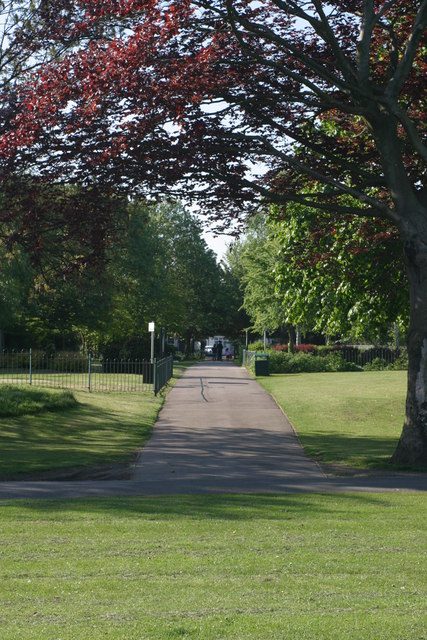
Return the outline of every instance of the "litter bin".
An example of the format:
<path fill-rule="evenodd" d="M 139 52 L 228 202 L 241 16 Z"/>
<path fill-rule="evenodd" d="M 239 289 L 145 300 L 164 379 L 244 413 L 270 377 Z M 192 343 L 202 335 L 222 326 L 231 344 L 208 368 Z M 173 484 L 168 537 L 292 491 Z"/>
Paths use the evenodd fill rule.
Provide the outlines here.
<path fill-rule="evenodd" d="M 255 354 L 255 376 L 269 376 L 269 358 L 268 354 Z"/>

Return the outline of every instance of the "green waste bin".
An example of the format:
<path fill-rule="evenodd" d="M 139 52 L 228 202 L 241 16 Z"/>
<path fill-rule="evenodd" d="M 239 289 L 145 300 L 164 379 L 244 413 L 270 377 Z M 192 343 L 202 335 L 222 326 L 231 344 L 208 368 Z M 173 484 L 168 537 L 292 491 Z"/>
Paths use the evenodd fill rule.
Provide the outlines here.
<path fill-rule="evenodd" d="M 255 354 L 255 376 L 269 376 L 269 358 L 268 354 Z"/>

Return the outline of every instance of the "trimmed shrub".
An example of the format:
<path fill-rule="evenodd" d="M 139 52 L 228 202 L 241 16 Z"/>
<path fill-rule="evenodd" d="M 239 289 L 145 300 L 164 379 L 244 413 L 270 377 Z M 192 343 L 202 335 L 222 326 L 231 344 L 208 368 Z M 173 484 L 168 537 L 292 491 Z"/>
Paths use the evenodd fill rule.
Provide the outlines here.
<path fill-rule="evenodd" d="M 282 352 L 287 352 L 288 350 L 288 344 L 279 344 L 281 343 L 274 345 L 270 348 L 274 351 Z"/>
<path fill-rule="evenodd" d="M 317 345 L 309 344 L 301 344 L 294 346 L 295 353 L 307 353 L 316 354 L 318 349 Z M 277 351 L 289 352 L 289 344 L 277 344 L 272 347 L 272 350 Z"/>
<path fill-rule="evenodd" d="M 340 354 L 332 353 L 322 357 L 315 357 L 309 353 L 300 353 L 292 354 L 281 351 L 272 351 L 269 352 L 269 365 L 270 373 L 295 373 L 318 372 L 355 371 L 362 371 L 361 367 L 351 362 L 345 361 Z"/>
<path fill-rule="evenodd" d="M 326 355 L 319 359 L 325 362 L 325 371 L 329 371 L 338 372 L 342 371 L 345 372 L 355 372 L 363 370 L 361 366 L 351 361 L 347 361 L 340 353 L 334 352 L 336 353 L 330 353 Z"/>
<path fill-rule="evenodd" d="M 295 345 L 295 352 L 298 353 L 307 353 L 316 354 L 317 350 L 318 349 L 316 345 L 310 344 L 302 344 L 298 345 Z"/>
<path fill-rule="evenodd" d="M 276 351 L 272 350 L 268 352 L 269 358 L 269 367 L 270 373 L 279 373 L 283 372 L 284 364 L 284 359 L 287 354 L 282 351 Z"/>

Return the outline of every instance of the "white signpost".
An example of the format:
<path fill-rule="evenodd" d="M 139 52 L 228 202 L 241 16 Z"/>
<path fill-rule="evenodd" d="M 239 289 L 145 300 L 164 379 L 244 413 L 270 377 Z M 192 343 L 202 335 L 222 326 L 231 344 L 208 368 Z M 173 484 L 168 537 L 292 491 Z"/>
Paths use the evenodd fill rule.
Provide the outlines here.
<path fill-rule="evenodd" d="M 154 345 L 155 327 L 155 323 L 153 322 L 149 322 L 148 329 L 151 334 L 151 363 L 155 362 L 154 361 Z"/>

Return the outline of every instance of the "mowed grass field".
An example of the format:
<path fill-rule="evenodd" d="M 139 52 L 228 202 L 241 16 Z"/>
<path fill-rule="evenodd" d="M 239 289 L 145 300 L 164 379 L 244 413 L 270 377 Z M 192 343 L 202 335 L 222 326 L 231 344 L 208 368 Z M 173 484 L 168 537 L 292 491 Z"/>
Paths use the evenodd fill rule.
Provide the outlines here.
<path fill-rule="evenodd" d="M 177 638 L 208 640 L 230 639 L 355 640 L 421 640 L 427 638 L 427 544 L 426 540 L 427 514 L 425 496 L 404 494 L 364 495 L 225 495 L 18 502 L 0 502 L 0 637 L 4 640 L 159 640 Z"/>
<path fill-rule="evenodd" d="M 54 389 L 0 385 L 0 480 L 39 474 L 129 461 L 149 437 L 156 418 L 164 400 L 164 396 L 154 397 L 151 392 L 89 393 L 78 391 L 68 392 Z M 402 371 L 374 371 L 372 372 L 284 374 L 258 378 L 259 382 L 274 396 L 294 426 L 307 453 L 325 465 L 333 465 L 335 471 L 348 467 L 365 470 L 390 468 L 389 460 L 396 446 L 403 425 L 406 387 L 406 373 Z"/>
<path fill-rule="evenodd" d="M 64 500 L 0 501 L 0 640 L 167 640 L 179 638 L 205 640 L 427 640 L 427 503 L 425 494 L 390 493 L 339 495 L 221 495 Z M 137 394 L 85 394 L 35 390 L 30 395 L 14 390 L 0 420 L 0 451 L 2 468 L 39 469 L 77 461 L 91 463 L 126 457 L 149 433 L 163 399 Z M 302 376 L 272 376 L 261 381 L 273 388 L 303 440 L 317 457 L 323 446 L 327 460 L 369 465 L 375 441 L 380 464 L 384 442 L 392 449 L 400 431 L 399 402 L 392 427 L 390 418 L 372 419 L 373 414 L 384 415 L 384 394 L 388 388 L 390 405 L 405 388 L 399 372 L 374 372 L 357 384 L 359 374 L 306 374 Z M 371 389 L 362 402 L 363 385 Z M 329 419 L 319 420 L 329 407 Z M 285 403 L 297 408 L 293 415 Z"/>
<path fill-rule="evenodd" d="M 404 420 L 407 374 L 403 371 L 369 371 L 365 372 L 333 373 L 279 374 L 257 379 L 274 397 L 292 423 L 306 452 L 323 464 L 344 465 L 361 469 L 386 468 L 400 436 Z"/>

